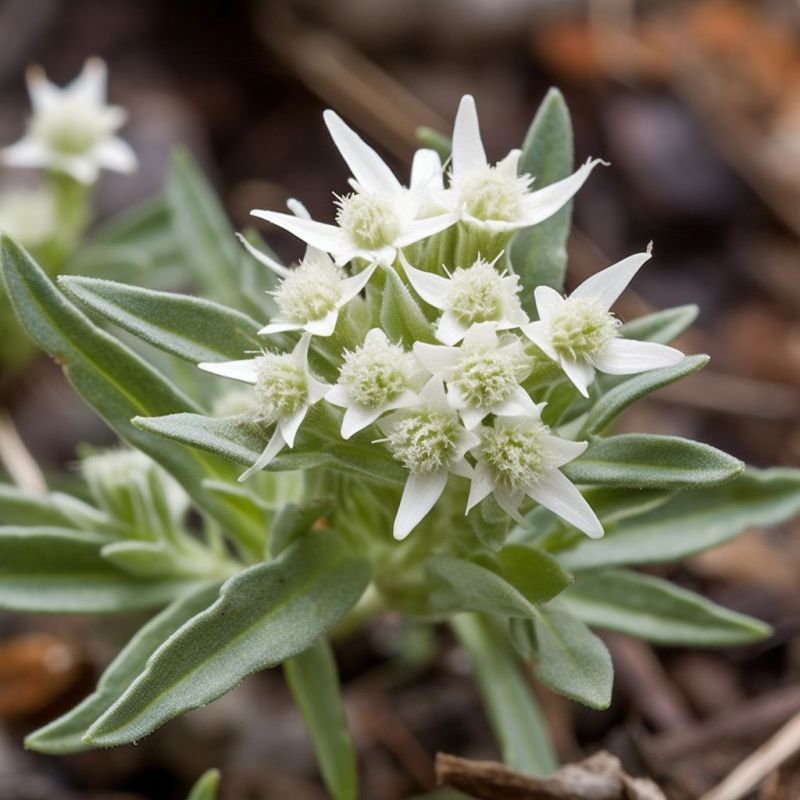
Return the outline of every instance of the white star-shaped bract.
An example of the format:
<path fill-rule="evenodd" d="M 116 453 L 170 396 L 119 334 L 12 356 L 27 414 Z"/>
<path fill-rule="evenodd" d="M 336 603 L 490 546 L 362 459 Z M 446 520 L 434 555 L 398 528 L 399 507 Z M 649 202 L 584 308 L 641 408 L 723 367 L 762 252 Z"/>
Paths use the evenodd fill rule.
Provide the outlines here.
<path fill-rule="evenodd" d="M 273 293 L 280 312 L 258 332 L 265 335 L 300 330 L 324 337 L 332 335 L 336 326 L 340 310 L 364 289 L 378 265 L 377 260 L 355 275 L 348 277 L 323 250 L 308 246 L 301 262 L 293 269 L 289 269 L 267 254 L 260 251 L 239 234 L 238 238 L 251 255 L 278 275 L 283 280 Z M 290 199 L 288 204 L 296 218 L 309 220 L 310 216 L 304 206 L 296 200 Z"/>
<path fill-rule="evenodd" d="M 498 335 L 492 322 L 473 324 L 459 347 L 441 346 L 418 342 L 414 346 L 414 352 L 422 363 L 432 374 L 441 376 L 447 384 L 447 395 L 451 406 L 458 410 L 467 429 L 473 429 L 489 414 L 508 416 L 526 415 L 538 418 L 543 405 L 537 405 L 519 383 L 529 374 L 532 361 L 526 356 L 519 337 L 511 335 L 502 340 Z"/>
<path fill-rule="evenodd" d="M 444 492 L 450 473 L 468 478 L 472 477 L 472 469 L 464 455 L 479 442 L 478 436 L 461 426 L 458 416 L 449 404 L 441 377 L 433 376 L 419 393 L 419 403 L 413 408 L 396 412 L 380 422 L 379 426 L 386 436 L 385 440 L 393 454 L 409 471 L 393 528 L 394 539 L 403 540 L 430 511 Z"/>
<path fill-rule="evenodd" d="M 609 311 L 642 265 L 652 256 L 649 251 L 632 255 L 592 276 L 579 286 L 566 298 L 550 287 L 538 286 L 534 293 L 539 319 L 522 327 L 522 331 L 549 357 L 560 364 L 566 375 L 584 397 L 588 397 L 588 387 L 594 379 L 596 370 L 609 374 L 633 374 L 680 363 L 684 356 L 679 350 L 659 343 L 637 341 L 618 337 L 618 320 Z"/>
<path fill-rule="evenodd" d="M 424 301 L 443 312 L 437 322 L 436 338 L 448 345 L 454 345 L 462 339 L 474 323 L 493 322 L 498 330 L 507 330 L 517 328 L 530 322 L 518 299 L 521 288 L 518 276 L 497 270 L 495 265 L 500 255 L 492 263 L 479 258 L 468 268 L 458 268 L 447 277 L 415 268 L 409 263 L 404 254 L 400 252 L 400 260 L 409 282 L 416 292 Z"/>
<path fill-rule="evenodd" d="M 463 221 L 493 233 L 510 232 L 540 223 L 557 212 L 576 194 L 597 164 L 603 163 L 600 159 L 589 160 L 570 176 L 533 192 L 531 188 L 535 176 L 517 174 L 521 150 L 513 150 L 494 166 L 489 165 L 480 134 L 477 111 L 473 97 L 465 94 L 460 103 L 454 123 L 450 187 L 444 192 L 443 205 L 457 212 Z"/>
<path fill-rule="evenodd" d="M 297 433 L 310 407 L 321 400 L 330 389 L 330 385 L 315 378 L 309 369 L 308 358 L 310 334 L 305 333 L 290 354 L 276 354 L 268 353 L 248 359 L 225 362 L 206 362 L 198 364 L 199 368 L 210 373 L 254 385 L 256 389 L 256 397 L 262 406 L 259 410 L 264 421 L 275 426 L 272 437 L 257 461 L 238 478 L 244 481 L 268 465 L 285 446 L 292 447 Z"/>
<path fill-rule="evenodd" d="M 411 188 L 404 187 L 379 155 L 332 111 L 324 112 L 325 122 L 337 148 L 352 172 L 354 193 L 340 199 L 336 225 L 301 218 L 288 214 L 254 209 L 253 215 L 278 225 L 312 246 L 331 254 L 337 265 L 344 265 L 356 257 L 389 265 L 394 261 L 398 249 L 442 231 L 457 221 L 457 215 L 449 212 L 419 218 L 427 201 L 428 184 L 435 179 L 435 161 L 430 151 L 419 151 L 415 157 Z"/>
<path fill-rule="evenodd" d="M 2 150 L 2 162 L 10 166 L 43 168 L 66 173 L 82 183 L 88 184 L 95 181 L 101 168 L 124 173 L 132 172 L 137 166 L 136 156 L 128 144 L 113 134 L 125 121 L 127 115 L 123 108 L 106 105 L 107 67 L 99 58 L 91 58 L 86 62 L 80 75 L 66 87 L 60 88 L 51 83 L 39 67 L 28 69 L 27 80 L 33 111 L 26 134 L 17 142 Z"/>
<path fill-rule="evenodd" d="M 588 446 L 586 442 L 574 442 L 553 436 L 538 419 L 527 416 L 518 417 L 496 417 L 492 428 L 479 428 L 480 442 L 472 450 L 477 460 L 473 473 L 467 507 L 467 512 L 490 494 L 494 495 L 498 505 L 517 522 L 524 523 L 518 509 L 524 497 L 528 496 L 592 538 L 603 536 L 603 528 L 595 513 L 574 485 L 559 469 L 582 454 Z"/>
<path fill-rule="evenodd" d="M 341 432 L 342 438 L 346 440 L 376 421 L 385 413 L 415 405 L 419 400 L 417 393 L 411 388 L 418 371 L 413 354 L 407 353 L 398 345 L 392 344 L 382 329 L 374 328 L 368 332 L 362 345 L 351 352 L 345 352 L 338 382 L 324 397 L 329 403 L 346 409 L 343 418 Z"/>

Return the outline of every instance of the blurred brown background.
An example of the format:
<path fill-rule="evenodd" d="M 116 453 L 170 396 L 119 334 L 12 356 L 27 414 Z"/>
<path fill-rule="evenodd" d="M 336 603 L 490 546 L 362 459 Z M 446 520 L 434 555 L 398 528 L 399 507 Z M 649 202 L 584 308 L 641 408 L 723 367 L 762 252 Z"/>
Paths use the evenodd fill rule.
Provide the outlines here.
<path fill-rule="evenodd" d="M 573 113 L 577 161 L 600 155 L 613 164 L 596 172 L 576 200 L 569 278 L 572 283 L 654 240 L 655 257 L 619 306 L 622 317 L 695 301 L 702 307 L 698 323 L 679 343 L 688 351 L 711 353 L 709 369 L 637 406 L 624 420 L 625 428 L 686 435 L 715 444 L 756 465 L 798 465 L 800 446 L 800 13 L 795 2 L 576 0 L 279 0 L 259 2 L 157 2 L 150 0 L 9 0 L 0 4 L 0 144 L 16 141 L 28 110 L 23 77 L 26 64 L 40 62 L 57 84 L 73 79 L 87 56 L 97 54 L 110 63 L 110 98 L 132 115 L 124 134 L 139 154 L 142 169 L 133 177 L 103 176 L 97 200 L 101 218 L 160 189 L 171 146 L 187 143 L 212 178 L 237 226 L 247 225 L 250 208 L 281 207 L 287 196 L 299 196 L 320 219 L 333 217 L 332 191 L 342 191 L 347 172 L 324 131 L 320 111 L 334 106 L 405 173 L 418 124 L 448 133 L 458 100 L 467 91 L 476 96 L 489 156 L 494 160 L 519 143 L 548 86 L 560 86 Z M 800 662 L 800 529 L 796 526 L 765 535 L 755 530 L 730 545 L 663 572 L 733 608 L 760 616 L 777 628 L 773 640 L 743 651 L 662 651 L 609 636 L 618 671 L 615 703 L 607 713 L 590 712 L 542 694 L 563 758 L 572 759 L 603 746 L 622 756 L 629 769 L 654 776 L 674 798 L 697 798 L 800 707 L 797 673 Z M 175 798 L 207 766 L 223 767 L 227 798 L 321 798 L 312 755 L 277 673 L 255 677 L 219 704 L 171 724 L 137 747 L 59 760 L 21 754 L 21 735 L 89 690 L 96 673 L 134 624 L 0 617 L 0 798 Z M 340 646 L 339 654 L 353 727 L 361 752 L 365 799 L 392 800 L 431 788 L 432 755 L 439 749 L 477 758 L 497 755 L 463 660 L 448 638 L 389 618 Z M 42 361 L 16 383 L 7 401 L 32 452 L 49 468 L 69 462 L 77 439 L 101 440 L 108 435 L 70 394 L 55 367 Z M 800 798 L 800 785 L 791 766 L 773 779 L 762 798 Z M 272 229 L 270 239 L 288 259 L 300 254 L 298 243 Z M 0 187 L 20 179 L 4 172 Z"/>

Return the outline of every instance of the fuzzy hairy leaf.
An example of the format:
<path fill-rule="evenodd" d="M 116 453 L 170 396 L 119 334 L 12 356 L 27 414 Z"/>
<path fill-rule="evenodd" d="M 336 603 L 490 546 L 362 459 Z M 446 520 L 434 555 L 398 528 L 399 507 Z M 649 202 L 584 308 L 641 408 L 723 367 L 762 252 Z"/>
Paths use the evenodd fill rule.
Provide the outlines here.
<path fill-rule="evenodd" d="M 118 525 L 105 513 L 83 501 L 66 494 L 55 492 L 43 494 L 26 491 L 12 485 L 0 483 L 0 525 L 18 525 L 78 528 L 82 530 L 113 533 Z"/>
<path fill-rule="evenodd" d="M 625 338 L 668 344 L 689 328 L 696 318 L 699 312 L 698 306 L 691 304 L 662 310 L 625 323 L 619 330 L 620 335 Z"/>
<path fill-rule="evenodd" d="M 183 254 L 183 263 L 192 271 L 199 289 L 204 296 L 222 303 L 236 306 L 242 302 L 237 278 L 241 252 L 233 230 L 213 190 L 188 151 L 179 149 L 173 154 L 166 186 L 166 194 L 174 233 Z"/>
<path fill-rule="evenodd" d="M 800 470 L 780 469 L 757 470 L 749 469 L 733 482 L 703 491 L 687 491 L 679 493 L 655 510 L 627 520 L 608 532 L 604 538 L 590 542 L 582 539 L 574 549 L 558 554 L 558 558 L 570 571 L 616 566 L 667 562 L 677 560 L 721 544 L 752 526 L 771 526 L 785 521 L 800 513 Z"/>
<path fill-rule="evenodd" d="M 152 608 L 164 605 L 192 585 L 184 580 L 142 580 L 120 571 L 102 556 L 100 549 L 110 541 L 107 537 L 80 531 L 43 527 L 9 527 L 0 527 L 0 608 L 31 613 L 109 614 Z"/>
<path fill-rule="evenodd" d="M 348 440 L 341 439 L 336 428 L 331 428 L 324 416 L 331 413 L 329 409 L 321 409 L 315 406 L 311 410 L 299 432 L 293 448 L 284 450 L 267 468 L 272 471 L 307 469 L 324 465 L 334 466 L 355 474 L 402 484 L 407 476 L 386 449 L 373 445 L 369 432 L 355 436 Z M 218 454 L 242 464 L 252 464 L 258 457 L 268 441 L 265 430 L 246 416 L 214 418 L 196 414 L 183 413 L 160 417 L 139 417 L 133 421 L 137 427 L 163 437 Z"/>
<path fill-rule="evenodd" d="M 571 223 L 572 207 L 571 201 L 547 220 L 517 233 L 512 240 L 510 247 L 510 261 L 514 270 L 520 277 L 523 288 L 521 299 L 529 314 L 535 313 L 533 290 L 536 286 L 547 285 L 559 291 L 563 289 L 567 258 L 566 245 Z M 551 88 L 537 111 L 523 144 L 518 168 L 519 174 L 527 174 L 535 178 L 535 188 L 539 189 L 569 176 L 574 169 L 574 154 L 572 126 L 568 109 L 560 90 Z"/>
<path fill-rule="evenodd" d="M 239 684 L 249 674 L 275 665 L 305 650 L 354 605 L 370 579 L 369 561 L 356 555 L 331 531 L 305 535 L 273 562 L 259 564 L 236 574 L 224 584 L 217 602 L 178 630 L 149 660 L 146 668 L 126 692 L 90 729 L 85 740 L 95 746 L 111 746 L 135 741 L 181 713 L 208 704 Z"/>
<path fill-rule="evenodd" d="M 122 694 L 142 671 L 152 653 L 189 620 L 208 607 L 216 600 L 219 592 L 219 583 L 209 583 L 177 599 L 140 629 L 107 668 L 100 679 L 95 691 L 69 712 L 29 735 L 25 741 L 25 747 L 36 751 L 53 755 L 79 752 L 90 748 L 82 739 L 88 729 Z"/>
<path fill-rule="evenodd" d="M 264 344 L 257 334 L 260 324 L 240 312 L 204 299 L 170 292 L 161 292 L 106 280 L 74 276 L 61 276 L 59 285 L 84 306 L 143 340 L 167 352 L 196 364 L 203 361 L 221 361 L 245 358 L 247 352 L 258 352 Z"/>
<path fill-rule="evenodd" d="M 613 681 L 613 668 L 609 652 L 601 640 L 581 621 L 565 611 L 559 606 L 541 607 L 533 620 L 513 620 L 512 637 L 517 645 L 528 643 L 521 648 L 524 655 L 534 660 L 537 677 L 544 684 L 554 691 L 590 707 L 604 710 L 610 704 Z"/>
<path fill-rule="evenodd" d="M 603 394 L 591 407 L 576 438 L 581 439 L 589 435 L 602 433 L 626 409 L 640 399 L 656 390 L 683 378 L 697 371 L 706 365 L 710 359 L 707 355 L 686 356 L 678 365 L 648 371 L 631 377 Z"/>
<path fill-rule="evenodd" d="M 130 420 L 138 415 L 152 416 L 198 410 L 192 401 L 131 350 L 96 326 L 61 294 L 35 262 L 7 236 L 3 236 L 0 245 L 3 275 L 15 311 L 33 340 L 61 364 L 71 384 L 123 439 L 158 462 L 180 482 L 198 506 L 216 518 L 232 536 L 236 536 L 253 549 L 260 549 L 264 534 L 257 520 L 245 516 L 222 496 L 206 492 L 202 485 L 206 478 L 228 481 L 235 480 L 235 472 L 230 464 L 221 459 L 168 444 L 134 427 Z"/>
<path fill-rule="evenodd" d="M 711 446 L 677 437 L 642 434 L 624 434 L 615 436 L 591 438 L 589 447 L 583 455 L 563 468 L 563 472 L 575 483 L 608 486 L 623 486 L 640 489 L 677 488 L 692 488 L 717 485 L 733 478 L 743 470 L 743 464 L 739 460 Z"/>
<path fill-rule="evenodd" d="M 309 531 L 315 523 L 332 510 L 335 506 L 335 501 L 329 498 L 315 498 L 298 503 L 286 503 L 276 515 L 271 527 L 269 547 L 270 553 L 273 557 L 279 554 L 296 539 Z"/>
<path fill-rule="evenodd" d="M 380 313 L 381 326 L 391 341 L 402 342 L 408 349 L 416 342 L 436 342 L 431 326 L 421 309 L 393 268 L 385 271 L 386 283 L 383 289 Z"/>
<path fill-rule="evenodd" d="M 770 634 L 769 627 L 755 619 L 726 609 L 700 596 L 659 578 L 627 570 L 612 569 L 587 573 L 561 595 L 558 602 L 574 616 L 591 626 L 611 630 L 661 644 L 705 647 L 743 644 L 761 639 Z"/>
<path fill-rule="evenodd" d="M 448 555 L 436 555 L 427 560 L 424 566 L 434 582 L 445 585 L 446 589 L 437 589 L 434 603 L 449 609 L 464 611 L 478 611 L 515 617 L 531 617 L 536 614 L 535 605 L 549 601 L 571 583 L 571 576 L 558 566 L 553 558 L 536 549 L 510 544 L 499 552 L 496 559 L 486 559 L 479 563 Z"/>
<path fill-rule="evenodd" d="M 333 800 L 356 800 L 358 793 L 358 777 L 356 752 L 347 728 L 336 663 L 330 645 L 322 638 L 302 653 L 284 662 L 284 674 L 296 704 L 300 708 L 315 749 L 324 781 Z"/>

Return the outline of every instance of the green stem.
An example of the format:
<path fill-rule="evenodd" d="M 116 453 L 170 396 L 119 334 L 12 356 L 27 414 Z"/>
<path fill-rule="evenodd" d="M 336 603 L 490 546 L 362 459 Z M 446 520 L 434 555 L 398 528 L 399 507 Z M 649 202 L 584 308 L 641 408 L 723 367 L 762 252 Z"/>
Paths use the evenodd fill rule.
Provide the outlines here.
<path fill-rule="evenodd" d="M 558 769 L 558 763 L 547 729 L 546 723 L 534 698 L 529 684 L 507 638 L 488 617 L 470 613 L 457 615 L 451 619 L 451 625 L 458 640 L 469 656 L 491 725 L 500 744 L 504 762 L 515 769 L 537 775 L 547 775 Z"/>
<path fill-rule="evenodd" d="M 54 197 L 59 226 L 57 238 L 53 244 L 60 257 L 59 261 L 64 260 L 74 250 L 91 219 L 92 185 L 82 184 L 67 174 L 51 171 L 47 173 L 47 183 Z"/>

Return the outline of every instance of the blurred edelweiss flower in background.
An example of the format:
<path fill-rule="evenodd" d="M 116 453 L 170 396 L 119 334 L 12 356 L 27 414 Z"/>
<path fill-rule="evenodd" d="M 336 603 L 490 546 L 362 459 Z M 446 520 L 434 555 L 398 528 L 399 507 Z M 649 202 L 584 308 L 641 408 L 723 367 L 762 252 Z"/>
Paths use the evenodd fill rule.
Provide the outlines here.
<path fill-rule="evenodd" d="M 620 338 L 618 334 L 619 321 L 609 310 L 642 266 L 652 256 L 649 247 L 647 252 L 632 255 L 592 276 L 565 298 L 550 287 L 540 286 L 535 289 L 534 295 L 540 319 L 522 327 L 522 331 L 552 359 L 558 362 L 569 379 L 584 396 L 588 396 L 588 387 L 593 382 L 596 370 L 608 374 L 632 374 L 677 364 L 685 357 L 679 350 L 662 344 Z"/>
<path fill-rule="evenodd" d="M 384 436 L 371 444 L 385 447 L 408 473 L 394 525 L 394 537 L 401 540 L 437 505 L 452 474 L 471 481 L 466 512 L 492 495 L 501 509 L 518 522 L 524 498 L 531 498 L 589 536 L 602 536 L 602 525 L 584 498 L 559 468 L 579 457 L 589 445 L 554 436 L 540 418 L 546 402 L 537 402 L 526 382 L 537 363 L 527 336 L 586 398 L 596 370 L 623 375 L 678 363 L 684 355 L 665 345 L 619 338 L 619 322 L 609 309 L 651 253 L 638 253 L 593 276 L 566 298 L 545 285 L 533 291 L 539 319 L 531 322 L 520 301 L 521 279 L 500 259 L 515 230 L 539 223 L 565 206 L 600 161 L 592 159 L 567 178 L 532 193 L 532 176 L 517 174 L 519 150 L 492 167 L 484 155 L 473 98 L 461 100 L 454 128 L 452 171 L 445 177 L 439 155 L 425 148 L 415 153 L 409 189 L 401 185 L 383 160 L 331 110 L 324 113 L 325 123 L 352 173 L 353 194 L 340 199 L 336 226 L 314 221 L 299 201 L 289 200 L 290 214 L 256 210 L 255 214 L 297 235 L 308 247 L 299 265 L 290 270 L 240 237 L 250 253 L 282 278 L 274 294 L 278 312 L 260 334 L 303 332 L 292 354 L 268 353 L 247 360 L 200 365 L 201 369 L 255 385 L 255 417 L 276 427 L 265 449 L 241 480 L 266 466 L 285 447 L 291 447 L 311 405 L 323 399 L 343 411 L 338 434 L 344 442 L 375 423 Z M 309 372 L 308 353 L 315 337 L 325 337 L 324 360 L 337 374 L 334 386 L 318 380 Z M 425 315 L 409 290 L 441 314 Z M 340 311 L 357 302 L 356 310 L 337 328 Z M 372 279 L 379 265 L 397 274 L 391 278 L 383 271 Z"/>
<path fill-rule="evenodd" d="M 128 144 L 113 134 L 125 123 L 126 113 L 121 107 L 106 105 L 107 67 L 99 58 L 90 58 L 85 64 L 80 75 L 64 88 L 57 87 L 48 80 L 40 67 L 32 67 L 28 70 L 27 79 L 33 113 L 28 122 L 28 130 L 22 139 L 2 151 L 2 162 L 10 166 L 43 168 L 65 173 L 86 184 L 94 182 L 101 168 L 126 173 L 133 171 L 137 164 L 136 156 Z"/>

